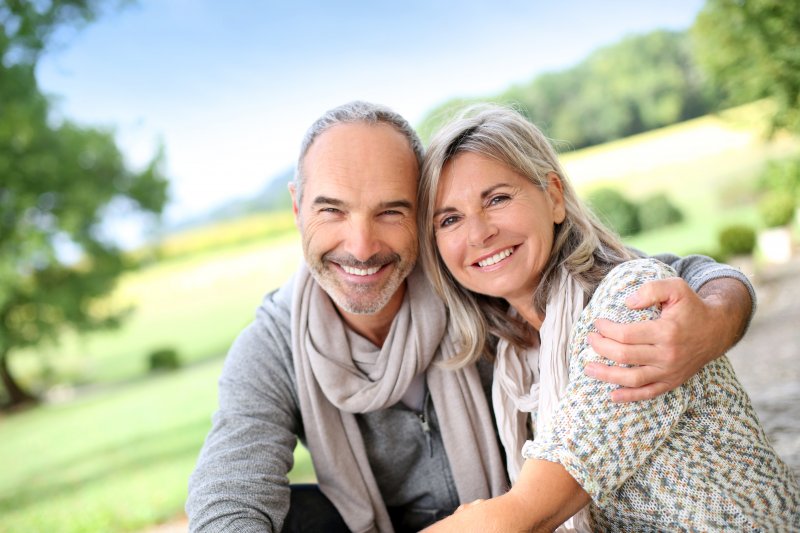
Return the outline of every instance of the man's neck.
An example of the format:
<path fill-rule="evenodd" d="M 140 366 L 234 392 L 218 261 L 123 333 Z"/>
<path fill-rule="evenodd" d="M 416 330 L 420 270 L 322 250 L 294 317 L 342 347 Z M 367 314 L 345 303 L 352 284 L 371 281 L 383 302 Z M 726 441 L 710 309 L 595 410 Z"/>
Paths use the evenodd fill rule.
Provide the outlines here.
<path fill-rule="evenodd" d="M 381 309 L 375 313 L 369 314 L 355 314 L 347 312 L 336 306 L 339 313 L 342 317 L 348 327 L 377 346 L 382 347 L 391 329 L 393 321 L 402 305 L 406 288 L 404 282 L 387 304 Z"/>

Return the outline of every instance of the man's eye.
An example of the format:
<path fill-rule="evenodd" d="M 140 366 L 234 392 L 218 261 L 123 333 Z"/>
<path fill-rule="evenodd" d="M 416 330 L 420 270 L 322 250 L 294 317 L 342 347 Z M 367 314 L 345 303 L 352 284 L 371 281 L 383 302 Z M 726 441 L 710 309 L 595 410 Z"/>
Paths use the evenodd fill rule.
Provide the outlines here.
<path fill-rule="evenodd" d="M 341 213 L 342 212 L 338 209 L 333 207 L 325 207 L 320 209 L 320 212 L 324 213 L 335 214 Z"/>

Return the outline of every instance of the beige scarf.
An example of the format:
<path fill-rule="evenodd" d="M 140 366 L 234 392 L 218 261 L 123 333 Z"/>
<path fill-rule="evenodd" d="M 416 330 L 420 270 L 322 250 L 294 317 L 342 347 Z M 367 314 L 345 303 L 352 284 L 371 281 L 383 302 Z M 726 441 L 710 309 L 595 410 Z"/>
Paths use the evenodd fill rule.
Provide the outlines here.
<path fill-rule="evenodd" d="M 501 495 L 508 488 L 489 409 L 475 365 L 458 371 L 447 370 L 436 364 L 455 355 L 454 343 L 448 330 L 445 307 L 435 294 L 419 267 L 408 277 L 405 299 L 393 322 L 389 335 L 377 355 L 354 353 L 358 347 L 349 342 L 347 329 L 328 296 L 303 265 L 296 276 L 292 305 L 292 348 L 302 420 L 320 489 L 334 504 L 351 530 L 355 532 L 392 532 L 392 525 L 369 463 L 355 414 L 387 408 L 401 400 L 415 376 L 424 373 L 441 428 L 443 442 L 452 470 L 460 502 Z M 367 373 L 359 361 L 374 360 Z"/>
<path fill-rule="evenodd" d="M 503 339 L 498 342 L 492 393 L 492 400 L 500 437 L 506 452 L 508 474 L 513 483 L 518 478 L 524 460 L 520 452 L 527 438 L 527 419 L 531 417 L 535 436 L 538 429 L 546 427 L 555 413 L 561 400 L 565 395 L 569 378 L 568 348 L 573 324 L 578 320 L 585 304 L 584 292 L 578 283 L 562 267 L 556 289 L 546 306 L 545 317 L 539 332 L 540 344 L 521 353 Z M 573 531 L 588 531 L 588 509 L 584 508 L 558 529 L 558 533 Z M 510 313 L 516 314 L 512 307 Z"/>

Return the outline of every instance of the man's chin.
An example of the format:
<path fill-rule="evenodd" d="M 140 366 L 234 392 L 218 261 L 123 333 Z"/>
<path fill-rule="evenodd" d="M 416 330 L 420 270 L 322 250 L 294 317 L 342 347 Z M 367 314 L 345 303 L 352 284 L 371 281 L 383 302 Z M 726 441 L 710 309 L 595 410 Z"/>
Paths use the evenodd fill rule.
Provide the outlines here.
<path fill-rule="evenodd" d="M 328 293 L 334 302 L 341 310 L 350 314 L 359 315 L 369 315 L 377 313 L 385 307 L 391 299 L 391 297 L 382 297 L 382 295 L 376 295 L 371 298 L 365 295 L 363 298 L 355 299 L 343 296 L 338 290 L 335 294 Z"/>

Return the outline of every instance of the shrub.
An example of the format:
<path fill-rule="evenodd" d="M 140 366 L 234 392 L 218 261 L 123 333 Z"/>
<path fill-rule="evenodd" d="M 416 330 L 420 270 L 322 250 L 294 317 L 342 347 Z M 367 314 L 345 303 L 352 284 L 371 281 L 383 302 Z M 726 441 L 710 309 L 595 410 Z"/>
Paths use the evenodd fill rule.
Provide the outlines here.
<path fill-rule="evenodd" d="M 638 216 L 642 231 L 647 231 L 679 222 L 683 220 L 683 214 L 668 198 L 665 194 L 662 193 L 651 196 L 638 205 Z"/>
<path fill-rule="evenodd" d="M 148 359 L 149 368 L 150 372 L 162 371 L 166 370 L 168 371 L 178 369 L 181 365 L 180 359 L 176 350 L 172 348 L 164 348 L 155 350 L 149 354 Z"/>
<path fill-rule="evenodd" d="M 719 234 L 720 253 L 725 257 L 736 255 L 747 255 L 752 254 L 756 243 L 756 232 L 752 227 L 744 225 L 731 225 L 722 229 Z"/>
<path fill-rule="evenodd" d="M 779 193 L 785 193 L 791 197 L 800 193 L 800 159 L 783 159 L 769 162 L 764 172 L 760 177 L 759 182 L 759 188 L 763 191 L 771 191 Z"/>
<path fill-rule="evenodd" d="M 766 193 L 759 203 L 759 211 L 766 227 L 771 228 L 779 227 L 788 225 L 791 221 L 794 215 L 795 207 L 795 200 L 793 196 L 786 193 L 782 193 L 775 191 Z"/>
<path fill-rule="evenodd" d="M 615 230 L 619 235 L 624 236 L 634 235 L 639 232 L 641 228 L 637 206 L 616 190 L 611 188 L 601 188 L 595 190 L 588 195 L 588 203 L 598 218 Z"/>

